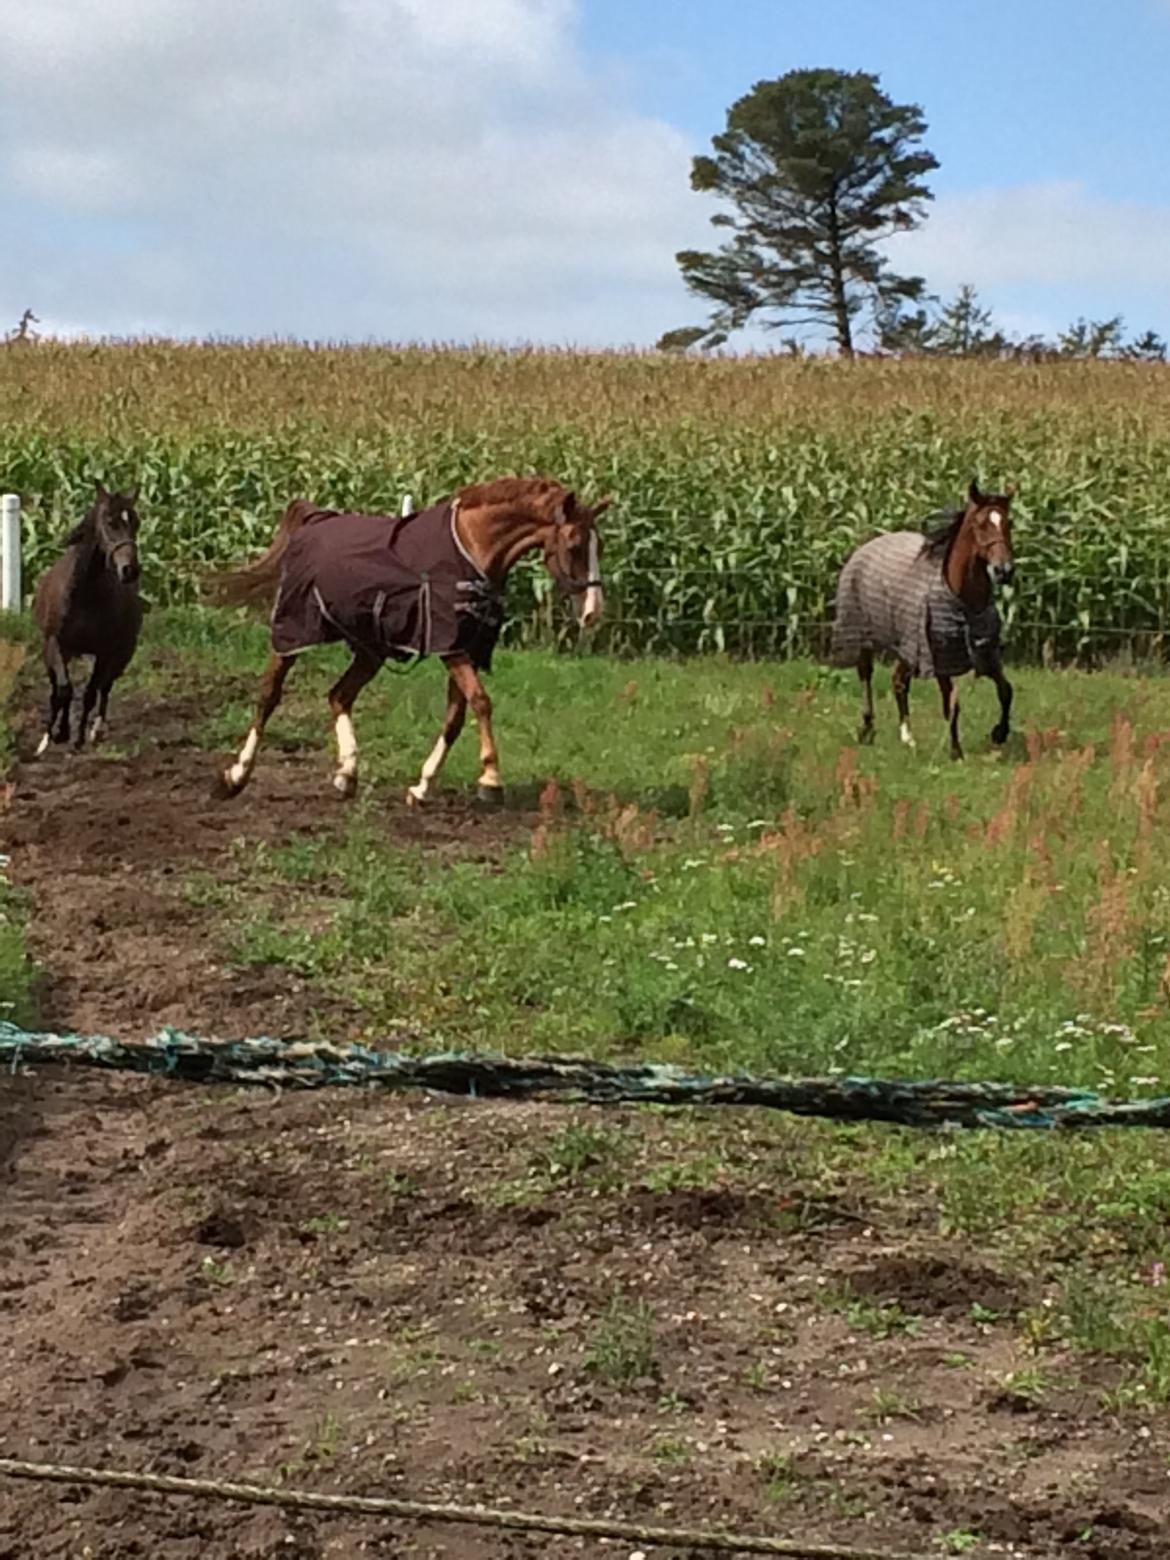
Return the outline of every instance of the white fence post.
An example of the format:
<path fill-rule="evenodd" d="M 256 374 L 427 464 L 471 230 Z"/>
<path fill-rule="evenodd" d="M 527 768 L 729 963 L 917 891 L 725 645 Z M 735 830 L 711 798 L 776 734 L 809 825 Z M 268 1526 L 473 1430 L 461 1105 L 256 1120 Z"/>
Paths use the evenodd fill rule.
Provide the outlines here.
<path fill-rule="evenodd" d="M 21 572 L 21 507 L 19 495 L 5 493 L 0 499 L 0 610 L 19 612 L 23 604 Z"/>
<path fill-rule="evenodd" d="M 401 507 L 401 516 L 405 517 L 414 513 L 414 507 L 412 495 L 408 493 L 403 496 Z"/>

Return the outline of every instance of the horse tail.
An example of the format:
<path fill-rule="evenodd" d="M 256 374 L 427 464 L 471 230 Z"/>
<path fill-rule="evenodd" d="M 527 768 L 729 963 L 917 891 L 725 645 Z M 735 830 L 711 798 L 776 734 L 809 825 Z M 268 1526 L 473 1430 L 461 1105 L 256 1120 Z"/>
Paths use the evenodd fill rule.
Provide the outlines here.
<path fill-rule="evenodd" d="M 205 583 L 204 590 L 209 599 L 221 605 L 257 606 L 271 599 L 280 575 L 287 549 L 294 534 L 315 518 L 325 513 L 307 499 L 294 499 L 287 507 L 278 524 L 271 543 L 264 553 L 249 563 L 235 569 L 212 574 Z"/>

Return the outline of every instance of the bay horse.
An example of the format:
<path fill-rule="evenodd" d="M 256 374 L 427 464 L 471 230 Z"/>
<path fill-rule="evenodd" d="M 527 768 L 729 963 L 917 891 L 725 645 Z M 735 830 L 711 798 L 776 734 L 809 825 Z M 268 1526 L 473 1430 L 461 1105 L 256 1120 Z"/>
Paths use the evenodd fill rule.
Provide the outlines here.
<path fill-rule="evenodd" d="M 909 686 L 914 677 L 936 678 L 941 692 L 943 717 L 949 722 L 951 757 L 963 758 L 959 735 L 959 702 L 953 680 L 970 670 L 995 681 L 1001 715 L 991 734 L 992 743 L 1001 747 L 1008 739 L 1013 690 L 1003 671 L 999 615 L 993 600 L 993 586 L 1010 580 L 1014 572 L 1010 512 L 1014 489 L 1001 494 L 983 493 L 972 479 L 965 504 L 931 533 L 903 531 L 880 535 L 856 549 L 843 566 L 837 587 L 831 657 L 839 664 L 856 666 L 862 685 L 862 721 L 858 741 L 871 743 L 874 735 L 873 672 L 876 655 L 892 655 L 894 662 L 892 678 L 903 743 L 915 746 L 909 723 Z"/>
<path fill-rule="evenodd" d="M 266 725 L 280 702 L 285 681 L 298 653 L 316 644 L 344 641 L 354 659 L 327 695 L 339 754 L 332 785 L 345 798 L 357 789 L 358 753 L 351 712 L 357 696 L 385 662 L 438 657 L 448 670 L 447 704 L 441 732 L 406 800 L 410 805 L 424 804 L 471 707 L 478 724 L 481 768 L 476 795 L 485 803 L 503 800 L 490 697 L 482 684 L 503 619 L 503 592 L 509 572 L 522 556 L 537 549 L 559 589 L 576 597 L 578 621 L 584 630 L 598 622 L 604 608 L 596 522 L 611 500 L 585 505 L 561 483 L 545 478 L 507 477 L 468 486 L 417 514 L 394 517 L 321 510 L 302 498 L 289 503 L 267 551 L 251 563 L 211 578 L 209 594 L 224 605 L 271 604 L 271 658 L 262 679 L 252 724 L 235 761 L 221 772 L 214 793 L 223 799 L 237 796 L 250 780 Z"/>
<path fill-rule="evenodd" d="M 36 755 L 44 754 L 51 741 L 63 744 L 70 740 L 70 716 L 73 693 L 68 666 L 76 657 L 91 656 L 93 662 L 76 731 L 75 749 L 82 750 L 95 703 L 98 710 L 88 737 L 96 745 L 106 723 L 111 686 L 129 665 L 137 645 L 143 614 L 139 591 L 137 485 L 129 494 L 109 493 L 98 480 L 95 500 L 83 519 L 66 538 L 65 551 L 39 579 L 34 593 L 33 614 L 42 635 L 42 652 L 50 684 L 49 716 Z"/>

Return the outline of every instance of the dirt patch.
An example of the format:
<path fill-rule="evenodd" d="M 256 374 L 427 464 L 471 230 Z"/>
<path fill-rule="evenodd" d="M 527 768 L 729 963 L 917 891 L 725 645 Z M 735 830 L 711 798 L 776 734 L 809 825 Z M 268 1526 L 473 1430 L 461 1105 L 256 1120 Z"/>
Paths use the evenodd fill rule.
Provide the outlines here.
<path fill-rule="evenodd" d="M 851 1292 L 878 1302 L 896 1302 L 905 1311 L 928 1316 L 969 1316 L 974 1308 L 996 1315 L 1013 1316 L 1026 1302 L 1026 1289 L 999 1271 L 957 1257 L 943 1258 L 934 1254 L 915 1255 L 895 1252 L 850 1275 Z"/>
<path fill-rule="evenodd" d="M 161 710 L 130 691 L 118 699 L 118 730 L 150 732 L 149 745 L 126 759 L 54 751 L 32 762 L 40 725 L 31 703 L 23 718 L 2 828 L 13 880 L 32 894 L 31 949 L 41 968 L 38 997 L 42 1020 L 48 1027 L 134 1039 L 168 1026 L 229 1039 L 258 1034 L 348 1039 L 354 1031 L 354 1010 L 283 967 L 225 965 L 214 906 L 200 904 L 184 891 L 192 873 L 210 874 L 220 885 L 245 882 L 240 846 L 335 836 L 343 828 L 345 804 L 330 794 L 327 751 L 269 751 L 252 787 L 231 804 L 210 796 L 218 757 L 192 745 L 190 737 L 224 697 L 212 687 L 199 700 L 169 701 Z M 407 808 L 399 794 L 376 797 L 377 820 L 394 838 L 448 854 L 490 854 L 532 827 L 525 813 L 483 814 L 462 797 L 439 798 L 423 813 Z"/>

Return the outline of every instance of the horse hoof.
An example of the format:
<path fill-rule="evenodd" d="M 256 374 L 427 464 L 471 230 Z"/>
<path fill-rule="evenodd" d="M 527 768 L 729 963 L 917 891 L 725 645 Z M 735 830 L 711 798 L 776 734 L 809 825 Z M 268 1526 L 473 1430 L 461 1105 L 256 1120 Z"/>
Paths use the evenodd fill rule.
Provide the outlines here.
<path fill-rule="evenodd" d="M 875 729 L 871 726 L 863 726 L 859 731 L 857 740 L 860 745 L 873 745 L 875 738 Z"/>
<path fill-rule="evenodd" d="M 1009 734 L 1009 730 L 996 726 L 992 731 L 989 738 L 994 746 L 1001 747 L 1006 743 Z"/>
<path fill-rule="evenodd" d="M 334 775 L 332 784 L 335 790 L 342 799 L 350 799 L 356 794 L 358 787 L 357 776 L 339 773 Z"/>
<path fill-rule="evenodd" d="M 477 787 L 476 798 L 478 803 L 488 807 L 501 807 L 504 802 L 504 790 L 502 786 L 491 786 L 480 783 Z"/>
<path fill-rule="evenodd" d="M 221 771 L 211 787 L 210 796 L 212 800 L 221 801 L 231 800 L 237 797 L 243 788 L 242 784 L 235 784 L 227 771 Z"/>
<path fill-rule="evenodd" d="M 423 808 L 426 804 L 426 795 L 418 790 L 413 786 L 407 788 L 405 799 L 407 807 L 416 808 Z"/>

